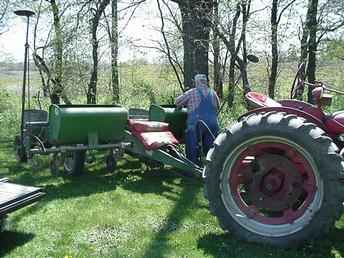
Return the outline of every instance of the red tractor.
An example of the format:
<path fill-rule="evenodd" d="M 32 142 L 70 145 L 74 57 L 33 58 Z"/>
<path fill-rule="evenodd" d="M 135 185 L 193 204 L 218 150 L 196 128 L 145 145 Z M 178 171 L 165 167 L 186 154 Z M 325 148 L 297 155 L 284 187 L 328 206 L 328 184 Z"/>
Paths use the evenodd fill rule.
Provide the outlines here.
<path fill-rule="evenodd" d="M 305 86 L 311 86 L 315 88 L 312 92 L 316 105 L 312 105 L 298 100 L 291 100 L 275 101 L 262 94 L 250 91 L 246 96 L 249 106 L 254 108 L 239 118 L 237 122 L 218 136 L 214 143 L 214 147 L 207 155 L 208 163 L 205 170 L 207 194 L 209 200 L 211 212 L 216 215 L 222 228 L 247 241 L 267 244 L 283 247 L 292 247 L 316 238 L 329 231 L 342 213 L 344 194 L 341 182 L 344 177 L 344 111 L 328 114 L 323 111 L 323 106 L 330 103 L 331 97 L 328 92 L 344 93 L 330 88 L 320 82 L 310 85 L 303 80 L 305 66 L 301 65 L 296 75 L 291 92 L 292 99 L 302 92 Z"/>

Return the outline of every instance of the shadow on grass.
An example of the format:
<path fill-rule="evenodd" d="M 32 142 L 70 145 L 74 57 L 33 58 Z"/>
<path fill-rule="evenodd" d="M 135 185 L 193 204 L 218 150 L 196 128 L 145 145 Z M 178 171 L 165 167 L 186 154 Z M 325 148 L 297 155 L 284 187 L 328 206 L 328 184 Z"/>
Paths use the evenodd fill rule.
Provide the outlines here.
<path fill-rule="evenodd" d="M 167 255 L 168 249 L 170 249 L 168 237 L 169 235 L 178 230 L 181 224 L 183 219 L 188 215 L 191 209 L 190 206 L 194 201 L 196 196 L 199 191 L 199 188 L 189 184 L 185 184 L 174 207 L 168 215 L 166 220 L 164 224 L 161 228 L 154 236 L 142 257 L 163 257 Z M 183 184 L 183 182 L 180 183 Z"/>
<path fill-rule="evenodd" d="M 113 191 L 118 186 L 128 191 L 145 194 L 150 193 L 159 194 L 175 202 L 176 204 L 168 216 L 165 222 L 157 233 L 153 235 L 151 242 L 145 253 L 144 257 L 161 257 L 166 253 L 169 248 L 168 236 L 179 228 L 183 219 L 190 211 L 190 204 L 194 207 L 200 204 L 194 202 L 196 196 L 199 192 L 202 185 L 200 181 L 192 178 L 187 178 L 182 176 L 173 169 L 148 169 L 139 161 L 131 158 L 120 161 L 115 173 L 104 172 L 104 166 L 99 162 L 87 165 L 87 172 L 81 176 L 66 179 L 56 178 L 52 176 L 46 171 L 34 173 L 27 165 L 23 166 L 19 165 L 15 162 L 7 161 L 5 165 L 8 174 L 15 173 L 15 183 L 30 185 L 41 186 L 46 194 L 43 199 L 36 204 L 25 209 L 12 219 L 13 223 L 21 220 L 25 217 L 38 211 L 51 201 L 58 199 L 68 199 L 89 196 L 93 194 Z M 30 238 L 25 238 L 18 234 L 18 239 L 11 245 L 6 243 L 7 252 L 14 248 L 13 246 L 20 245 L 23 239 L 30 242 Z M 180 193 L 176 188 L 182 189 Z M 17 238 L 14 234 L 13 238 Z"/>
<path fill-rule="evenodd" d="M 235 237 L 230 235 L 230 232 L 226 234 L 224 233 L 220 234 L 210 233 L 205 235 L 198 240 L 198 248 L 203 249 L 204 253 L 213 257 L 219 258 L 230 257 L 248 257 L 252 258 L 257 257 L 263 258 L 268 257 L 285 258 L 289 257 L 298 258 L 304 257 L 311 258 L 323 258 L 330 257 L 332 258 L 343 257 L 344 253 L 344 231 L 336 228 L 327 235 L 322 238 L 298 248 L 290 249 L 275 248 L 268 246 L 259 244 L 249 243 L 237 240 Z"/>
<path fill-rule="evenodd" d="M 158 232 L 154 234 L 145 252 L 143 257 L 164 257 L 172 247 L 169 241 L 169 236 L 179 228 L 183 220 L 191 211 L 190 205 L 201 208 L 206 208 L 193 201 L 203 185 L 196 179 L 183 177 L 173 169 L 167 169 L 149 170 L 138 160 L 130 158 L 120 161 L 115 173 L 107 173 L 99 162 L 87 166 L 89 171 L 82 176 L 66 179 L 56 178 L 50 175 L 47 171 L 36 173 L 26 166 L 19 165 L 15 162 L 8 161 L 0 165 L 0 169 L 7 168 L 6 174 L 2 173 L 1 177 L 15 173 L 15 182 L 30 185 L 42 186 L 47 195 L 36 205 L 28 207 L 12 219 L 14 223 L 26 216 L 35 212 L 49 202 L 56 199 L 67 199 L 90 195 L 114 190 L 118 186 L 126 190 L 143 194 L 150 193 L 159 194 L 175 202 L 174 207 L 168 215 L 166 220 Z M 334 229 L 324 238 L 297 250 L 286 250 L 242 242 L 238 240 L 229 234 L 223 234 L 209 233 L 198 239 L 198 247 L 207 255 L 214 257 L 297 257 L 341 257 L 344 253 L 344 230 Z M 9 232 L 2 232 L 0 236 L 0 256 L 9 252 L 16 247 L 24 244 L 33 238 L 32 234 Z M 176 191 L 176 187 L 182 188 L 181 192 Z"/>
<path fill-rule="evenodd" d="M 186 177 L 182 175 L 182 173 L 178 172 L 174 169 L 163 168 L 165 169 L 148 169 L 144 170 L 140 169 L 131 169 L 129 173 L 121 172 L 116 175 L 116 181 L 117 185 L 127 190 L 143 194 L 154 193 L 165 197 L 173 201 L 180 201 L 180 196 L 174 195 L 175 191 L 175 187 L 182 187 L 186 186 L 195 189 L 199 190 L 202 185 L 200 181 L 195 178 Z M 131 167 L 130 163 L 133 161 L 130 161 L 125 164 L 126 167 Z"/>
<path fill-rule="evenodd" d="M 25 244 L 33 239 L 34 235 L 32 234 L 25 233 L 21 232 L 17 232 L 3 231 L 4 232 L 0 232 L 0 257 L 2 257 L 13 250 L 14 249 Z"/>
<path fill-rule="evenodd" d="M 126 190 L 143 194 L 150 193 L 159 194 L 175 202 L 174 207 L 168 215 L 166 220 L 158 232 L 154 234 L 145 252 L 143 257 L 162 257 L 167 254 L 170 248 L 169 236 L 179 228 L 183 220 L 191 211 L 190 205 L 206 209 L 193 201 L 203 185 L 197 179 L 183 177 L 173 169 L 166 169 L 148 170 L 140 161 L 131 158 L 120 161 L 115 173 L 104 172 L 104 168 L 99 162 L 87 165 L 88 171 L 83 176 L 66 179 L 56 178 L 50 175 L 48 171 L 40 172 L 31 171 L 30 167 L 19 165 L 11 160 L 1 164 L 0 168 L 7 168 L 6 174 L 2 173 L 1 176 L 10 176 L 15 174 L 15 182 L 29 185 L 42 186 L 47 195 L 36 205 L 28 207 L 12 219 L 14 223 L 22 218 L 35 212 L 49 202 L 56 199 L 70 199 L 114 190 L 118 186 Z M 285 250 L 239 241 L 229 234 L 223 234 L 209 233 L 198 239 L 198 247 L 207 255 L 214 257 L 297 257 L 339 257 L 344 254 L 344 230 L 334 229 L 323 239 L 318 240 L 297 250 Z M 12 232 L 2 232 L 0 236 L 0 256 L 16 247 L 24 244 L 32 239 L 33 235 L 29 234 Z M 181 192 L 176 191 L 176 187 L 182 188 Z"/>
<path fill-rule="evenodd" d="M 81 197 L 86 197 L 91 195 L 115 190 L 118 185 L 126 190 L 139 193 L 152 193 L 159 194 L 174 201 L 180 200 L 173 192 L 174 186 L 187 184 L 191 188 L 199 190 L 201 183 L 192 178 L 184 178 L 173 170 L 169 169 L 155 170 L 144 169 L 144 166 L 137 160 L 130 158 L 122 160 L 114 173 L 105 172 L 103 167 L 97 163 L 91 164 L 88 167 L 87 172 L 80 176 L 64 178 L 58 178 L 50 175 L 48 171 L 45 173 L 36 173 L 25 166 L 20 168 L 16 162 L 12 167 L 8 167 L 10 175 L 15 169 L 19 168 L 15 178 L 15 183 L 30 185 L 41 187 L 46 194 L 38 203 L 25 209 L 19 216 L 16 216 L 16 220 L 19 220 L 25 216 L 33 213 L 37 210 L 41 208 L 47 203 L 56 199 L 69 199 Z M 182 182 L 175 182 L 178 178 L 182 178 Z"/>
<path fill-rule="evenodd" d="M 84 175 L 72 178 L 64 179 L 58 178 L 59 182 L 55 184 L 46 184 L 45 180 L 53 178 L 50 176 L 38 176 L 36 179 L 34 175 L 31 176 L 26 174 L 24 174 L 17 177 L 16 183 L 23 183 L 37 186 L 41 186 L 43 190 L 46 195 L 37 203 L 26 208 L 12 220 L 14 223 L 44 207 L 48 203 L 51 201 L 65 199 L 71 199 L 81 197 L 85 197 L 90 196 L 94 194 L 106 192 L 116 189 L 116 181 L 114 175 L 110 174 L 95 174 L 97 175 L 89 174 L 84 174 Z M 37 185 L 37 181 L 41 183 Z M 30 183 L 31 179 L 33 181 Z"/>

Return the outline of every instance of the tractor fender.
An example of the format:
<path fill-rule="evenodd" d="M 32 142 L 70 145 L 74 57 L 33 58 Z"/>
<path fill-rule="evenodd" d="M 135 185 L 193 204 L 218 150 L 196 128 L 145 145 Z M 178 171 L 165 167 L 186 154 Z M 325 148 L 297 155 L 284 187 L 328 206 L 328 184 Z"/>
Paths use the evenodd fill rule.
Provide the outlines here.
<path fill-rule="evenodd" d="M 313 123 L 322 129 L 327 132 L 326 127 L 324 124 L 323 120 L 311 114 L 305 112 L 299 109 L 291 107 L 286 107 L 283 106 L 279 107 L 264 107 L 255 109 L 248 112 L 239 117 L 238 120 L 239 122 L 243 118 L 253 114 L 265 113 L 274 111 L 275 112 L 284 112 L 288 114 L 292 114 L 305 119 L 309 122 Z"/>

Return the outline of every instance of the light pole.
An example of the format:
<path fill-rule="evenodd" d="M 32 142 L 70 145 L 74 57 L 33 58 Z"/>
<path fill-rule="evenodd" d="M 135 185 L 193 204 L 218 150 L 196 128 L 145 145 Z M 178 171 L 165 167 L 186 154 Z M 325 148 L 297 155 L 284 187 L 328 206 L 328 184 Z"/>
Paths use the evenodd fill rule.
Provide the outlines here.
<path fill-rule="evenodd" d="M 25 43 L 24 64 L 23 78 L 22 93 L 22 98 L 21 119 L 21 132 L 20 136 L 21 148 L 20 154 L 21 158 L 25 159 L 26 155 L 25 156 L 24 139 L 24 120 L 25 100 L 25 95 L 27 78 L 28 66 L 28 61 L 29 57 L 28 55 L 29 45 L 28 41 L 29 29 L 29 25 L 30 17 L 36 14 L 32 11 L 28 10 L 18 10 L 14 12 L 16 15 L 26 17 L 27 19 L 26 41 Z"/>

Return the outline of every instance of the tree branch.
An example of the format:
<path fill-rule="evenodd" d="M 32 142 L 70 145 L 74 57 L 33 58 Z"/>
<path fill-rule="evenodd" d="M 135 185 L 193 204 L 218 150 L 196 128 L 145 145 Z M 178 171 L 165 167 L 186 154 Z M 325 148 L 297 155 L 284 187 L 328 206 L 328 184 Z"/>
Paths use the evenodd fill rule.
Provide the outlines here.
<path fill-rule="evenodd" d="M 283 14 L 295 1 L 296 3 L 296 0 L 293 0 L 287 4 L 281 11 L 279 15 L 277 20 L 277 24 L 279 24 Z"/>
<path fill-rule="evenodd" d="M 173 61 L 172 61 L 169 44 L 164 30 L 165 24 L 163 16 L 163 13 L 161 7 L 160 2 L 161 1 L 157 0 L 157 3 L 160 15 L 161 21 L 161 32 L 166 46 L 167 52 L 167 56 L 171 66 L 172 66 L 173 69 L 178 81 L 180 88 L 183 92 L 185 91 L 184 87 L 177 70 L 175 66 Z"/>

